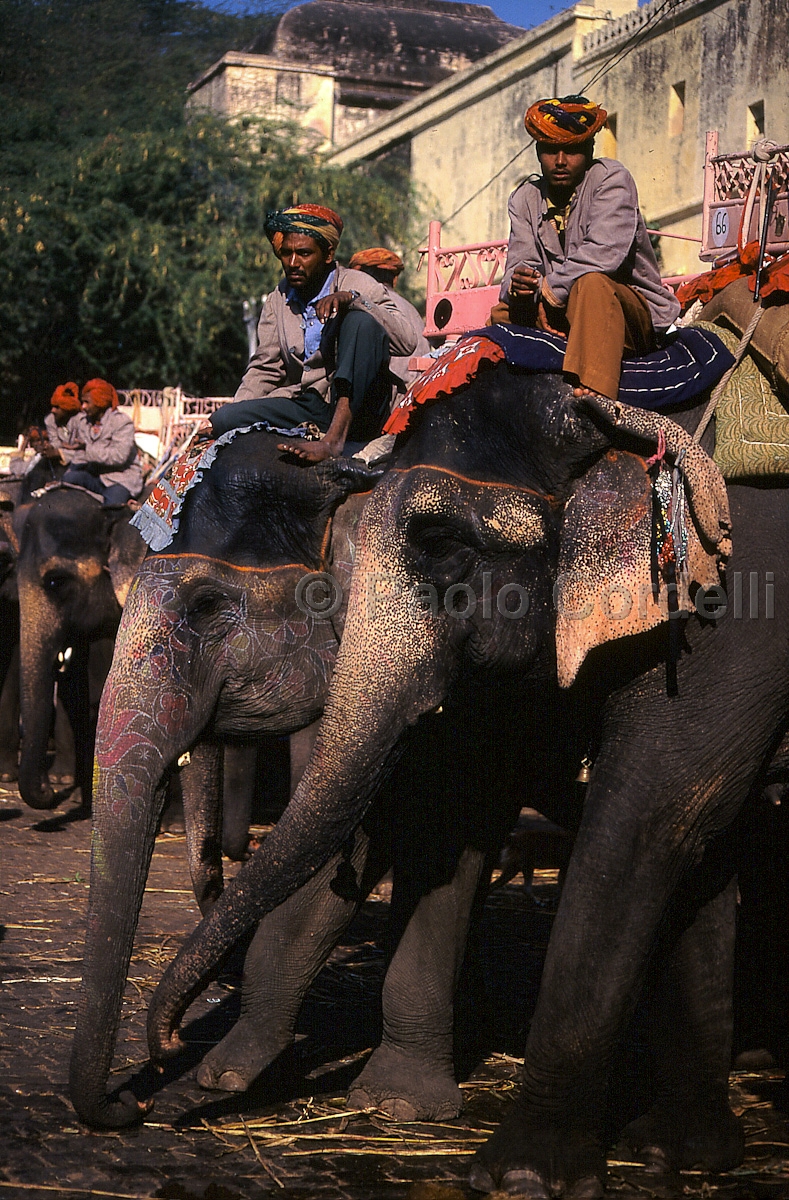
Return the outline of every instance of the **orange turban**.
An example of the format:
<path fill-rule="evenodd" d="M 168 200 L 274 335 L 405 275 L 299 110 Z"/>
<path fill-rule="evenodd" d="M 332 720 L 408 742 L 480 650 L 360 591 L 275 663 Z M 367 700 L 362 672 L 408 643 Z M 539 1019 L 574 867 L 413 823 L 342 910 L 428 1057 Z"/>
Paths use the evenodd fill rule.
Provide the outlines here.
<path fill-rule="evenodd" d="M 80 406 L 79 389 L 77 384 L 72 381 L 57 387 L 54 392 L 51 399 L 51 408 L 56 409 L 60 409 L 64 411 L 75 412 L 80 410 Z"/>
<path fill-rule="evenodd" d="M 84 384 L 82 390 L 82 400 L 93 404 L 98 408 L 105 409 L 111 407 L 115 409 L 118 405 L 118 395 L 114 387 L 103 379 L 95 378 Z"/>
<path fill-rule="evenodd" d="M 288 233 L 302 234 L 313 238 L 327 251 L 335 249 L 340 239 L 343 229 L 343 221 L 337 213 L 327 207 L 306 203 L 278 211 L 267 211 L 264 225 L 265 231 L 277 255 L 284 237 Z"/>
<path fill-rule="evenodd" d="M 537 141 L 569 146 L 582 144 L 594 136 L 603 125 L 607 117 L 607 111 L 580 95 L 572 95 L 564 97 L 540 100 L 528 108 L 523 121 L 527 131 Z"/>
<path fill-rule="evenodd" d="M 357 252 L 350 258 L 349 268 L 362 270 L 366 267 L 378 268 L 398 275 L 404 268 L 404 262 L 398 255 L 384 247 L 375 247 Z"/>

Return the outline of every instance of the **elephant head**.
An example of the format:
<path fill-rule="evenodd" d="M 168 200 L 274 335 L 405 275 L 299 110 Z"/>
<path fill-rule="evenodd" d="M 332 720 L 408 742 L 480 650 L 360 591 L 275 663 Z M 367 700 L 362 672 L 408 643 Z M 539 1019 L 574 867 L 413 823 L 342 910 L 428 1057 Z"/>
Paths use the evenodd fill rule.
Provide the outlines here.
<path fill-rule="evenodd" d="M 493 687 L 500 673 L 537 671 L 556 653 L 564 683 L 570 682 L 588 648 L 611 637 L 631 634 L 667 618 L 665 598 L 651 588 L 651 489 L 644 461 L 631 452 L 655 445 L 662 429 L 671 456 L 685 452 L 690 491 L 696 497 L 696 523 L 688 558 L 698 586 L 717 580 L 716 556 L 727 550 L 728 512 L 725 488 L 714 467 L 681 428 L 650 413 L 578 400 L 556 377 L 523 375 L 501 365 L 440 405 L 423 412 L 392 467 L 368 501 L 361 524 L 345 630 L 324 715 L 310 763 L 284 816 L 167 970 L 149 1011 L 149 1045 L 154 1059 L 178 1049 L 177 1022 L 230 946 L 247 928 L 309 878 L 352 832 L 392 759 L 404 728 L 440 705 L 450 688 L 462 688 L 464 677 L 483 674 Z M 636 607 L 618 627 L 610 609 L 610 593 L 629 585 Z M 554 592 L 566 627 L 572 619 L 589 622 L 582 636 L 562 627 L 554 644 Z M 565 579 L 574 563 L 585 564 L 581 577 Z M 677 600 L 690 604 L 691 586 Z"/>
<path fill-rule="evenodd" d="M 54 665 L 59 652 L 72 645 L 77 659 L 73 669 L 86 671 L 87 644 L 98 639 L 114 637 L 130 582 L 146 548 L 136 531 L 129 526 L 130 510 L 109 509 L 80 489 L 61 486 L 18 508 L 14 514 L 14 527 L 19 547 L 17 574 L 20 614 L 21 713 L 23 741 L 19 775 L 20 796 L 33 808 L 49 809 L 58 802 L 46 774 L 45 762 L 50 720 Z M 90 804 L 92 745 L 87 708 L 87 682 L 71 715 L 77 749 L 77 780 L 86 806 Z"/>
<path fill-rule="evenodd" d="M 140 1107 L 129 1093 L 110 1099 L 106 1090 L 133 939 L 163 800 L 163 783 L 169 769 L 188 748 L 199 770 L 206 769 L 208 739 L 223 736 L 249 737 L 262 732 L 288 734 L 309 725 L 321 713 L 339 641 L 338 630 L 344 611 L 332 603 L 326 620 L 299 599 L 299 588 L 316 576 L 319 587 L 329 566 L 341 581 L 349 574 L 356 543 L 355 525 L 377 476 L 349 460 L 335 460 L 307 470 L 278 452 L 276 436 L 257 432 L 237 438 L 220 451 L 212 468 L 186 496 L 177 534 L 166 550 L 148 555 L 131 585 L 117 637 L 115 654 L 100 705 L 96 744 L 90 896 L 83 977 L 71 1067 L 71 1094 L 77 1112 L 89 1125 L 123 1126 L 140 1118 Z M 205 912 L 223 887 L 217 829 L 187 820 L 187 845 L 195 893 Z"/>

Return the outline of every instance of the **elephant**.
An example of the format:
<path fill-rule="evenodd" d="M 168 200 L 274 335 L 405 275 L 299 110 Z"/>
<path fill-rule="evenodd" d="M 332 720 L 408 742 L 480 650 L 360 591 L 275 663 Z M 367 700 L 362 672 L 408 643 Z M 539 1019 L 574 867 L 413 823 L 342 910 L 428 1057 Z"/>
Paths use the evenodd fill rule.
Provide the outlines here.
<path fill-rule="evenodd" d="M 270 435 L 245 435 L 222 450 L 208 476 L 187 496 L 177 534 L 166 552 L 148 554 L 130 589 L 102 702 L 97 734 L 93 856 L 83 983 L 72 1057 L 70 1095 L 85 1123 L 108 1128 L 137 1121 L 146 1109 L 129 1092 L 108 1098 L 105 1093 L 125 977 L 159 809 L 161 780 L 186 746 L 198 780 L 196 796 L 185 795 L 187 841 L 195 895 L 206 913 L 222 891 L 215 808 L 203 801 L 216 792 L 217 738 L 301 729 L 309 748 L 322 707 L 344 619 L 343 603 L 323 622 L 300 610 L 294 600 L 317 567 L 331 565 L 338 596 L 350 576 L 359 517 L 376 476 L 347 461 L 306 469 L 284 461 Z M 441 1117 L 457 1115 L 462 1099 L 452 1071 L 452 1000 L 477 886 L 493 863 L 523 801 L 517 741 L 508 729 L 503 745 L 499 712 L 484 721 L 449 700 L 442 715 L 412 731 L 407 753 L 367 822 L 299 896 L 259 929 L 245 962 L 245 980 L 261 979 L 261 990 L 250 1005 L 245 984 L 242 1021 L 199 1067 L 200 1085 L 241 1090 L 292 1041 L 298 1007 L 312 979 L 367 893 L 392 863 L 395 877 L 390 936 L 392 959 L 384 990 L 385 1041 L 359 1083 L 392 1111 Z M 458 825 L 453 797 L 484 794 L 492 763 L 504 757 L 513 765 L 493 813 L 467 805 L 462 837 L 443 820 L 448 810 Z M 420 1089 L 402 1100 L 385 1078 L 403 1055 L 403 1045 L 420 1059 Z M 409 989 L 414 948 L 422 955 L 419 998 Z M 282 944 L 288 946 L 287 970 L 268 969 Z M 298 732 L 290 740 L 296 775 L 300 775 Z M 447 779 L 438 779 L 434 759 L 452 765 Z M 521 684 L 507 704 L 524 708 Z M 454 910 L 452 938 L 445 937 L 444 924 Z M 434 836 L 425 838 L 429 813 Z M 403 815 L 420 812 L 419 824 Z"/>
<path fill-rule="evenodd" d="M 0 641 L 0 676 L 2 683 L 0 694 L 0 783 L 14 782 L 18 779 L 20 704 L 19 637 L 19 607 L 16 572 L 18 544 L 12 513 L 23 503 L 31 501 L 31 491 L 51 480 L 51 469 L 48 463 L 43 467 L 37 464 L 25 478 L 10 477 L 0 481 L 0 625 L 3 635 Z M 49 771 L 51 781 L 63 787 L 73 783 L 74 763 L 74 748 L 72 732 L 62 703 L 58 698 L 52 728 L 56 753 Z"/>
<path fill-rule="evenodd" d="M 114 638 L 128 587 L 146 549 L 143 541 L 129 523 L 131 512 L 127 507 L 107 508 L 81 489 L 61 485 L 18 505 L 12 517 L 18 546 L 16 573 L 20 612 L 20 665 L 23 741 L 19 769 L 19 790 L 23 800 L 34 809 L 51 809 L 60 800 L 46 773 L 46 752 L 50 729 L 54 667 L 59 652 L 72 648 L 71 660 L 59 687 L 72 727 L 75 746 L 75 783 L 81 788 L 83 808 L 90 808 L 92 783 L 93 734 L 90 709 L 91 675 L 99 691 L 109 665 L 108 640 Z"/>
<path fill-rule="evenodd" d="M 71 1067 L 71 1094 L 79 1116 L 97 1126 L 129 1123 L 140 1111 L 134 1099 L 109 1100 L 105 1094 L 132 944 L 169 771 L 188 750 L 192 761 L 183 777 L 188 856 L 195 895 L 205 913 L 223 889 L 220 843 L 221 806 L 217 806 L 222 740 L 303 732 L 292 745 L 294 759 L 307 757 L 303 744 L 321 711 L 337 649 L 344 608 L 321 621 L 293 599 L 300 581 L 321 587 L 321 568 L 330 562 L 341 578 L 350 574 L 358 518 L 375 478 L 366 467 L 347 458 L 305 471 L 277 450 L 277 437 L 260 431 L 236 439 L 222 449 L 209 473 L 187 494 L 176 535 L 165 551 L 146 555 L 129 589 L 98 717 L 91 879 L 83 979 Z"/>
<path fill-rule="evenodd" d="M 391 468 L 367 502 L 362 521 L 344 635 L 312 758 L 281 821 L 186 942 L 164 975 L 148 1011 L 149 1049 L 157 1060 L 178 1048 L 177 1023 L 232 942 L 311 878 L 357 828 L 406 728 L 437 708 L 466 671 L 527 676 L 544 655 L 555 654 L 559 681 L 576 693 L 596 742 L 595 759 L 525 1050 L 520 1098 L 475 1161 L 471 1179 L 477 1190 L 590 1199 L 602 1195 L 607 1174 L 601 1115 L 614 1050 L 645 987 L 651 999 L 654 1094 L 651 1107 L 622 1133 L 630 1151 L 669 1170 L 696 1164 L 718 1171 L 737 1165 L 743 1154 L 742 1129 L 728 1106 L 736 855 L 731 844 L 737 816 L 758 787 L 787 726 L 787 566 L 781 554 L 789 527 L 789 489 L 731 484 L 727 492 L 716 468 L 682 426 L 694 429 L 700 410 L 664 416 L 591 397 L 578 397 L 556 377 L 533 375 L 500 364 L 439 404 L 418 412 Z M 681 462 L 693 511 L 688 528 L 689 584 L 661 584 L 657 598 L 652 479 L 643 455 L 664 440 L 670 460 Z M 611 598 L 624 591 L 632 602 L 619 607 Z M 399 1077 L 403 1097 L 418 1083 Z"/>

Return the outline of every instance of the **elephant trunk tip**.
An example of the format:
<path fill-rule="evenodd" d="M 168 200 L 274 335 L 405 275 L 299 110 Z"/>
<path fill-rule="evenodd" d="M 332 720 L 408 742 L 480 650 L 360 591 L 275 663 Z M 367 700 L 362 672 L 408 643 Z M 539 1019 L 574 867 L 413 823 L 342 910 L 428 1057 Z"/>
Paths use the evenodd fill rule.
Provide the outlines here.
<path fill-rule="evenodd" d="M 48 784 L 44 784 L 37 779 L 32 783 L 23 779 L 21 772 L 18 785 L 21 798 L 27 806 L 35 810 L 51 810 L 57 807 L 62 797 Z"/>
<path fill-rule="evenodd" d="M 181 1038 L 178 1026 L 178 1017 L 174 1015 L 171 1020 L 158 1008 L 153 1007 L 149 1009 L 148 1030 L 148 1045 L 151 1061 L 161 1070 L 161 1064 L 168 1059 L 176 1055 L 185 1049 L 185 1044 Z"/>
<path fill-rule="evenodd" d="M 139 1101 L 129 1090 L 123 1090 L 114 1097 L 104 1095 L 95 1102 L 85 1103 L 74 1096 L 73 1100 L 75 1109 L 82 1123 L 94 1129 L 121 1129 L 140 1124 L 154 1107 L 154 1100 Z"/>

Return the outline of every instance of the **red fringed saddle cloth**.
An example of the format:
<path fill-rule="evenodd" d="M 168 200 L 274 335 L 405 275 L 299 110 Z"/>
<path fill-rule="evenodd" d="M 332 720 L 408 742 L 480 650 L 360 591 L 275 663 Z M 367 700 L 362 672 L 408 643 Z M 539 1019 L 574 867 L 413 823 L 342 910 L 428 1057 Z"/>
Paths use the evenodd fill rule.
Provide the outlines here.
<path fill-rule="evenodd" d="M 407 428 L 412 413 L 418 406 L 433 403 L 439 399 L 447 397 L 471 381 L 482 368 L 492 366 L 505 358 L 505 351 L 487 337 L 473 336 L 461 340 L 438 359 L 432 367 L 413 383 L 392 412 L 382 431 L 388 434 L 399 434 Z"/>

